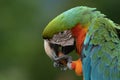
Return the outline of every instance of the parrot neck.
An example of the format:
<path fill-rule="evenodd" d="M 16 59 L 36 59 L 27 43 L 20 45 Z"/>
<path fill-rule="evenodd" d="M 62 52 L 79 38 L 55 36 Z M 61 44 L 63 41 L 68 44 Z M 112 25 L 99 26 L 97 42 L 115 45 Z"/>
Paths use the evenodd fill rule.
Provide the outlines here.
<path fill-rule="evenodd" d="M 78 24 L 76 26 L 72 28 L 72 31 L 71 29 L 72 34 L 76 41 L 76 45 L 77 53 L 80 55 L 82 48 L 82 44 L 83 46 L 84 41 L 88 28 L 89 27 L 83 27 L 82 25 Z"/>

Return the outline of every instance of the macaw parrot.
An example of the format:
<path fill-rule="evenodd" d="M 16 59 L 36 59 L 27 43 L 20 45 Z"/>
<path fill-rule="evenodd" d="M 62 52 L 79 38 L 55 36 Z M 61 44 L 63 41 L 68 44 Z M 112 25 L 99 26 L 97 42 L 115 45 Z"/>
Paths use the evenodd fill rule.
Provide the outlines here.
<path fill-rule="evenodd" d="M 49 57 L 53 60 L 54 64 L 55 67 L 59 67 L 62 69 L 66 70 L 67 68 L 70 69 L 75 70 L 75 72 L 79 75 L 83 75 L 83 79 L 86 80 L 120 80 L 120 26 L 109 19 L 103 14 L 99 11 L 96 10 L 96 8 L 92 8 L 84 6 L 80 6 L 73 8 L 62 13 L 55 18 L 47 25 L 43 31 L 42 36 L 44 40 L 44 45 L 45 51 Z M 67 55 L 74 50 L 75 50 L 79 57 L 79 59 L 74 61 L 72 60 L 72 56 Z"/>

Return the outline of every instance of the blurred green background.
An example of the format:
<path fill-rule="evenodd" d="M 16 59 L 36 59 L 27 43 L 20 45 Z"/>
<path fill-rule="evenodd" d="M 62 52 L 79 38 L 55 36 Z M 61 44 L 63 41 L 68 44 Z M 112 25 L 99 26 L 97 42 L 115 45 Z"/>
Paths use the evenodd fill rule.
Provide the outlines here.
<path fill-rule="evenodd" d="M 112 19 L 115 23 L 120 23 L 120 0 L 0 0 L 0 80 L 80 80 L 80 77 L 76 76 L 76 74 L 72 71 L 66 70 L 68 71 L 62 71 L 53 67 L 53 63 L 52 62 L 45 53 L 44 51 L 43 44 L 43 40 L 41 36 L 42 32 L 44 28 L 48 23 L 51 20 L 59 14 L 64 11 L 76 6 L 84 5 L 85 6 L 95 7 L 103 13 L 107 15 L 108 18 Z"/>

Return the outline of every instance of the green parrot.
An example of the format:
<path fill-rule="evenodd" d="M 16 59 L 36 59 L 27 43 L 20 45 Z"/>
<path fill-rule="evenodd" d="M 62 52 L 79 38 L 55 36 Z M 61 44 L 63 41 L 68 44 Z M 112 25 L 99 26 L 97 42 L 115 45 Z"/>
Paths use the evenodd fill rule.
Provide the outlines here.
<path fill-rule="evenodd" d="M 86 80 L 120 80 L 120 26 L 109 19 L 103 14 L 99 11 L 96 10 L 96 8 L 92 8 L 84 6 L 80 6 L 73 8 L 62 13 L 55 18 L 47 25 L 43 31 L 42 36 L 44 40 L 44 45 L 45 51 L 49 57 L 53 60 L 55 68 L 56 67 L 58 67 L 64 70 L 69 69 L 75 70 L 75 72 L 79 75 L 83 75 L 83 79 Z M 72 56 L 67 55 L 74 50 L 75 50 L 79 57 L 79 59 L 75 61 L 72 60 Z"/>

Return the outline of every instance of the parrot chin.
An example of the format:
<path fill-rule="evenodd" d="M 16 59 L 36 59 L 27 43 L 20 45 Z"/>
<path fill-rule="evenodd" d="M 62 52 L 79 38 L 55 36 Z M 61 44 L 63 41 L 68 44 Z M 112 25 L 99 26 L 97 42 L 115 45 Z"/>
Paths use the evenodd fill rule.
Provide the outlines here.
<path fill-rule="evenodd" d="M 57 44 L 50 43 L 50 41 L 48 40 L 44 40 L 44 48 L 46 53 L 50 58 L 51 59 L 54 61 L 54 67 L 59 67 L 63 70 L 65 70 L 67 66 L 67 64 L 72 62 L 72 57 L 67 55 L 68 54 L 72 51 L 74 50 L 74 45 L 68 46 L 61 46 Z"/>

